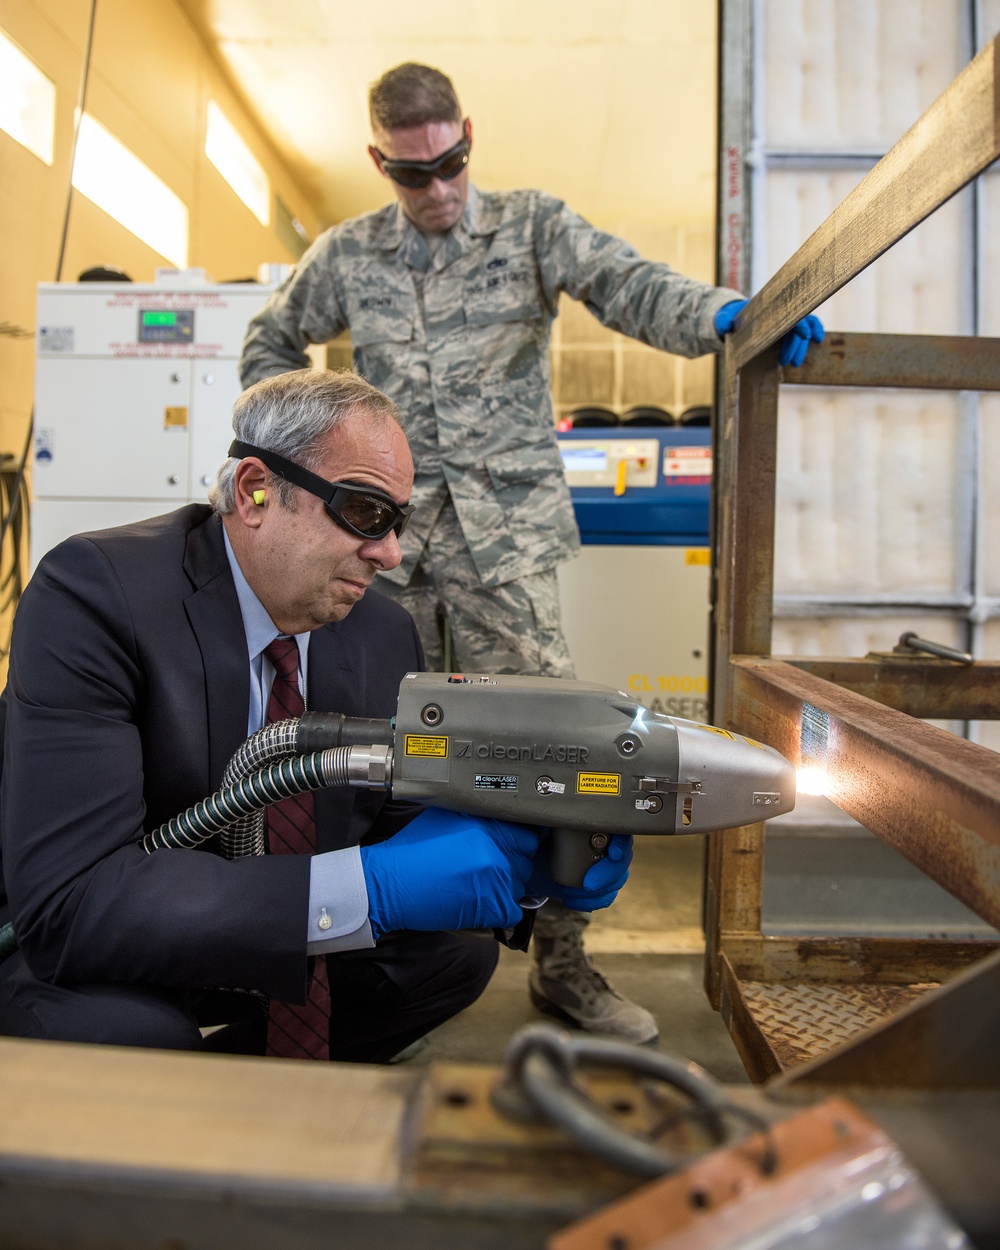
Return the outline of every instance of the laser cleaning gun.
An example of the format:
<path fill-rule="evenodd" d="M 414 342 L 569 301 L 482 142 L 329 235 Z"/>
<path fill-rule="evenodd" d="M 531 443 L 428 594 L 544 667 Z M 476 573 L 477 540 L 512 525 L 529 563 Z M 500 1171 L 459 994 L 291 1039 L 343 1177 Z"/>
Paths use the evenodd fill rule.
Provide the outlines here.
<path fill-rule="evenodd" d="M 585 682 L 529 677 L 408 674 L 401 683 L 390 766 L 392 796 L 489 817 L 553 827 L 550 870 L 560 884 L 577 886 L 590 866 L 605 855 L 610 833 L 659 835 L 700 834 L 751 823 L 792 810 L 795 803 L 795 770 L 775 749 L 723 729 L 654 712 L 615 689 Z"/>
<path fill-rule="evenodd" d="M 402 679 L 396 716 L 391 722 L 309 711 L 298 720 L 279 722 L 250 737 L 230 763 L 222 790 L 143 837 L 145 850 L 195 846 L 219 833 L 221 853 L 228 858 L 263 853 L 263 807 L 293 794 L 335 785 L 390 790 L 393 798 L 551 828 L 550 870 L 560 885 L 579 885 L 590 866 L 604 856 L 612 833 L 659 835 L 698 834 L 749 824 L 793 809 L 796 779 L 792 766 L 773 748 L 713 726 L 651 712 L 619 690 L 585 682 L 515 676 L 477 676 L 413 673 Z"/>

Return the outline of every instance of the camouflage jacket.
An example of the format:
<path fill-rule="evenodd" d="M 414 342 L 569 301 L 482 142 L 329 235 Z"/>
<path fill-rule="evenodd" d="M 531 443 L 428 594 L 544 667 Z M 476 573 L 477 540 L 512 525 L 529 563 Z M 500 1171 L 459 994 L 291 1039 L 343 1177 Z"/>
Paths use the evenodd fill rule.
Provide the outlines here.
<path fill-rule="evenodd" d="M 243 384 L 308 365 L 306 345 L 327 342 L 349 327 L 355 370 L 390 396 L 402 412 L 415 463 L 414 518 L 403 538 L 403 562 L 389 579 L 406 585 L 448 492 L 483 584 L 496 585 L 552 567 L 577 551 L 579 536 L 556 442 L 550 390 L 549 336 L 561 291 L 582 302 L 606 326 L 671 353 L 692 357 L 721 349 L 712 318 L 719 307 L 740 294 L 686 278 L 662 263 L 643 260 L 628 243 L 595 229 L 552 196 L 533 190 L 480 194 L 472 186 L 464 215 L 432 255 L 423 237 L 396 203 L 336 226 L 320 236 L 249 327 L 240 364 Z"/>

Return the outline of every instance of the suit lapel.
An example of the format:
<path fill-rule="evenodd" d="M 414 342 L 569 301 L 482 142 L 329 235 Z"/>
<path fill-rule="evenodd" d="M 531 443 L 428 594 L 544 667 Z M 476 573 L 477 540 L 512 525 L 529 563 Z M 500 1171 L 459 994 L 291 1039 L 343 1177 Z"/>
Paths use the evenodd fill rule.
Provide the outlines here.
<path fill-rule="evenodd" d="M 311 635 L 309 647 L 308 706 L 313 709 L 336 712 L 353 716 L 366 716 L 367 673 L 362 649 L 357 639 L 351 637 L 351 631 L 343 629 L 343 622 L 320 627 Z"/>
<path fill-rule="evenodd" d="M 183 568 L 196 589 L 185 601 L 185 609 L 202 657 L 210 778 L 210 784 L 217 788 L 230 757 L 246 738 L 249 709 L 249 659 L 241 612 L 224 545 L 221 523 L 213 516 L 189 533 Z"/>

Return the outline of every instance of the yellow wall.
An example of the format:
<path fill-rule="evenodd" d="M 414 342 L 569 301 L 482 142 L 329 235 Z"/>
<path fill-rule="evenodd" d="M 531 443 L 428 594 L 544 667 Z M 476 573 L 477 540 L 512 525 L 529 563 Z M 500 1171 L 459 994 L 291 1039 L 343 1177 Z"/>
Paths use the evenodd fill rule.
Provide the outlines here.
<path fill-rule="evenodd" d="M 231 92 L 190 21 L 175 0 L 99 0 L 86 108 L 184 201 L 190 213 L 189 265 L 203 267 L 218 281 L 255 276 L 261 261 L 289 262 L 295 259 L 280 243 L 273 227 L 263 228 L 203 155 L 206 102 L 214 98 L 263 165 L 277 194 L 312 235 L 316 227 L 316 212 L 276 151 Z M 57 86 L 57 124 L 54 165 L 50 167 L 0 131 L 0 324 L 34 330 L 36 283 L 54 281 L 69 182 L 73 116 L 77 102 L 90 0 L 0 0 L 0 26 Z M 156 268 L 169 263 L 81 195 L 73 194 L 63 280 L 74 280 L 81 270 L 98 263 L 118 265 L 136 281 L 153 281 Z M 32 404 L 34 340 L 5 333 L 0 338 L 0 451 L 21 451 Z"/>

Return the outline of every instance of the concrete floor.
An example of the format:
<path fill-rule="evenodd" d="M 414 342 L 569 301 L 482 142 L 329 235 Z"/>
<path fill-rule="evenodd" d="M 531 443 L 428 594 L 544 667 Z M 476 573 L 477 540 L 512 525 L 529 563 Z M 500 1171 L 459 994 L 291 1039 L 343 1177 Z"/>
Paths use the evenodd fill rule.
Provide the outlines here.
<path fill-rule="evenodd" d="M 730 1084 L 747 1083 L 745 1071 L 720 1016 L 710 1006 L 702 986 L 703 944 L 700 919 L 704 841 L 694 837 L 637 838 L 630 879 L 613 907 L 596 915 L 587 933 L 586 946 L 596 965 L 621 993 L 651 1010 L 660 1025 L 660 1048 L 699 1063 L 716 1078 Z M 431 1034 L 429 1045 L 409 1062 L 420 1065 L 436 1061 L 501 1063 L 511 1034 L 526 1023 L 547 1019 L 534 1010 L 527 995 L 528 954 L 502 949 L 498 970 L 478 1003 Z"/>

